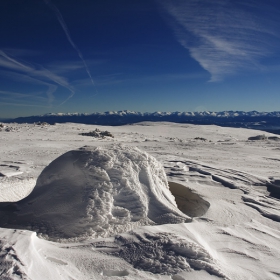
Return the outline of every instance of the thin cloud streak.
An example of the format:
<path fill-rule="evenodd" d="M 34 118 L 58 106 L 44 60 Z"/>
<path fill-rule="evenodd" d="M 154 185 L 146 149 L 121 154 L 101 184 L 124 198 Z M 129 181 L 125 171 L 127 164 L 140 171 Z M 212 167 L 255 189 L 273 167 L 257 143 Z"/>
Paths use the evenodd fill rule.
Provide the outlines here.
<path fill-rule="evenodd" d="M 4 51 L 0 50 L 0 55 L 7 59 L 8 61 L 13 63 L 22 68 L 25 68 L 26 70 L 30 70 L 32 69 L 28 66 L 23 64 L 7 55 Z"/>
<path fill-rule="evenodd" d="M 229 75 L 233 75 L 238 71 L 246 69 L 252 70 L 265 68 L 260 63 L 261 59 L 269 56 L 279 48 L 280 44 L 280 35 L 278 30 L 280 11 L 273 10 L 273 6 L 274 0 L 269 0 L 260 7 L 254 0 L 249 0 L 245 3 L 240 1 L 233 1 L 215 0 L 211 1 L 201 0 L 158 0 L 159 5 L 163 8 L 165 18 L 172 28 L 179 43 L 189 51 L 191 56 L 206 70 L 211 74 L 211 81 L 218 81 Z M 254 9 L 254 13 L 250 13 L 250 9 Z"/>
<path fill-rule="evenodd" d="M 1 101 L 0 106 L 3 105 L 9 105 L 23 107 L 38 107 L 47 108 L 47 106 L 40 105 L 36 104 L 25 104 L 21 103 L 7 102 L 2 102 Z"/>
<path fill-rule="evenodd" d="M 7 91 L 0 90 L 0 98 L 3 98 L 2 95 L 7 96 L 10 98 L 24 99 L 29 98 L 31 97 L 42 101 L 42 100 L 46 101 L 47 99 L 41 96 L 38 96 L 42 93 L 36 94 L 25 94 L 17 92 Z"/>
<path fill-rule="evenodd" d="M 67 38 L 69 42 L 74 49 L 77 53 L 83 63 L 83 64 L 88 75 L 91 81 L 93 86 L 95 86 L 95 85 L 88 67 L 85 61 L 81 52 L 71 38 L 69 30 L 65 22 L 61 13 L 57 7 L 49 0 L 44 0 L 45 3 L 52 9 L 56 16 Z"/>
<path fill-rule="evenodd" d="M 112 74 L 97 76 L 96 83 L 99 86 L 107 86 L 118 85 L 123 83 L 127 84 L 130 83 L 134 83 L 135 85 L 140 84 L 153 82 L 156 83 L 160 83 L 172 81 L 182 81 L 205 78 L 207 76 L 203 73 L 184 73 L 170 74 L 148 75 L 136 76 L 138 77 L 132 76 L 128 77 L 124 75 L 122 74 L 124 73 L 115 73 L 117 74 Z M 76 86 L 89 86 L 89 81 L 85 79 L 80 79 L 82 80 L 76 80 L 75 83 Z"/>
<path fill-rule="evenodd" d="M 38 102 L 44 102 L 44 104 L 47 100 L 48 99 L 39 95 L 42 93 L 29 94 L 25 94 L 16 92 L 8 91 L 4 91 L 0 90 L 0 105 L 8 105 L 19 106 L 38 107 L 36 106 L 47 108 L 47 106 L 38 104 Z M 37 102 L 35 103 L 37 104 L 31 104 L 29 100 Z M 19 102 L 20 100 L 20 104 Z"/>
<path fill-rule="evenodd" d="M 68 81 L 63 77 L 57 75 L 39 65 L 37 68 L 41 68 L 37 70 L 35 66 L 29 66 L 13 58 L 6 53 L 2 50 L 0 50 L 0 55 L 5 58 L 3 59 L 0 58 L 0 66 L 13 71 L 17 71 L 22 72 L 37 78 L 38 79 L 27 77 L 40 84 L 48 86 L 48 89 L 46 93 L 48 97 L 48 102 L 50 106 L 54 100 L 54 93 L 57 89 L 57 86 L 49 83 L 48 81 L 51 81 L 67 89 L 71 92 L 70 96 L 59 105 L 61 105 L 71 98 L 75 93 L 75 91 L 73 87 L 69 85 Z M 15 76 L 22 75 L 22 74 L 11 72 L 10 75 Z"/>
<path fill-rule="evenodd" d="M 50 63 L 47 65 L 48 69 L 49 69 L 54 73 L 59 74 L 61 75 L 66 74 L 70 72 L 79 70 L 85 68 L 80 60 L 76 61 L 67 62 L 63 61 L 59 61 L 59 63 L 54 63 L 56 62 Z"/>
<path fill-rule="evenodd" d="M 46 94 L 48 98 L 48 102 L 50 106 L 51 106 L 51 105 L 54 101 L 55 97 L 54 99 L 54 94 L 57 89 L 57 86 L 53 85 L 50 85 L 48 90 L 47 90 Z"/>

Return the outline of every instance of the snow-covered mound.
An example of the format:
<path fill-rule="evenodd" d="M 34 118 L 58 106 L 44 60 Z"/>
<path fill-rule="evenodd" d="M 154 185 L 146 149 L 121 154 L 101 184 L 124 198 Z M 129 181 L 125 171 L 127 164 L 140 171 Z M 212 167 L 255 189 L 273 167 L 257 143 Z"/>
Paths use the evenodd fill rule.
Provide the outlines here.
<path fill-rule="evenodd" d="M 162 165 L 153 157 L 137 148 L 118 145 L 112 145 L 97 148 L 88 146 L 68 152 L 59 157 L 43 170 L 32 193 L 26 198 L 16 203 L 10 204 L 0 204 L 0 226 L 7 227 L 31 229 L 47 236 L 52 239 L 81 237 L 88 236 L 108 236 L 127 231 L 142 225 L 189 222 L 191 218 L 183 213 L 178 209 L 174 198 L 169 190 L 167 179 Z"/>

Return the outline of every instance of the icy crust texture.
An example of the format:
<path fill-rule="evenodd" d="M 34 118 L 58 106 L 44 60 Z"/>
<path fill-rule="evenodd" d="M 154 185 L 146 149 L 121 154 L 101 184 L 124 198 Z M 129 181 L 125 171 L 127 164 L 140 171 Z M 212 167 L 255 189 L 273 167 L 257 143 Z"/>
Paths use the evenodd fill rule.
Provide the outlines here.
<path fill-rule="evenodd" d="M 143 233 L 132 232 L 128 234 L 126 233 L 116 236 L 114 242 L 119 245 L 119 250 L 116 250 L 113 254 L 122 258 L 133 265 L 137 269 L 149 271 L 155 274 L 174 274 L 179 273 L 182 271 L 205 270 L 210 274 L 215 275 L 224 279 L 228 279 L 219 267 L 218 263 L 210 254 L 207 250 L 197 243 L 187 237 L 183 238 L 175 234 L 167 233 L 166 232 L 158 233 L 149 232 Z"/>
<path fill-rule="evenodd" d="M 190 218 L 178 210 L 175 200 L 169 189 L 167 179 L 162 165 L 153 157 L 137 148 L 117 145 L 112 145 L 97 148 L 89 147 L 84 147 L 77 150 L 69 151 L 55 160 L 43 170 L 32 193 L 16 205 L 17 211 L 12 212 L 12 217 L 6 222 L 15 226 L 20 225 L 44 234 L 52 239 L 82 237 L 90 236 L 95 237 L 105 237 L 130 230 L 142 225 L 189 222 Z"/>

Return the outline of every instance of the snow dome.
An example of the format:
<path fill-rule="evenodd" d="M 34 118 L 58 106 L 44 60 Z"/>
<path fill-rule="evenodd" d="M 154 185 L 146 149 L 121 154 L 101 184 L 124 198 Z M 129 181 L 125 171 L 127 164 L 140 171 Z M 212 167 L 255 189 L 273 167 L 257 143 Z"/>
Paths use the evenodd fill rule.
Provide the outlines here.
<path fill-rule="evenodd" d="M 0 214 L 1 226 L 10 227 L 32 229 L 52 239 L 82 237 L 90 236 L 95 237 L 104 237 L 127 231 L 142 225 L 190 222 L 191 218 L 183 213 L 178 209 L 174 198 L 169 189 L 167 179 L 162 165 L 152 156 L 134 147 L 114 145 L 99 147 L 85 147 L 67 152 L 49 164 L 40 175 L 33 191 L 28 197 L 14 204 L 2 205 Z"/>

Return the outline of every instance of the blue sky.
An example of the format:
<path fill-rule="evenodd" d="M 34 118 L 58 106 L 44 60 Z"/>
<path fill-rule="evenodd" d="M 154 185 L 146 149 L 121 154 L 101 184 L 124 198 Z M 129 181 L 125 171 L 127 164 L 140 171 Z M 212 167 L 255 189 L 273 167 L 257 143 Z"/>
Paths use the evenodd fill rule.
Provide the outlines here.
<path fill-rule="evenodd" d="M 35 115 L 51 112 L 98 112 L 114 110 L 132 110 L 145 112 L 164 111 L 204 111 L 241 110 L 276 111 L 280 110 L 280 2 L 276 0 L 154 0 L 24 0 L 2 0 L 0 6 L 0 118 Z"/>

